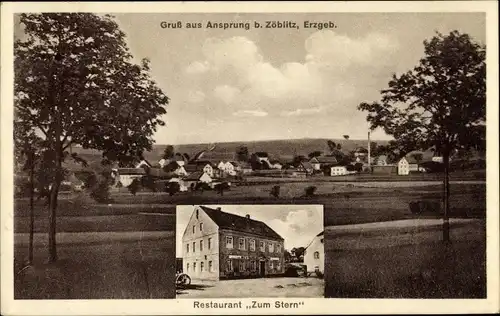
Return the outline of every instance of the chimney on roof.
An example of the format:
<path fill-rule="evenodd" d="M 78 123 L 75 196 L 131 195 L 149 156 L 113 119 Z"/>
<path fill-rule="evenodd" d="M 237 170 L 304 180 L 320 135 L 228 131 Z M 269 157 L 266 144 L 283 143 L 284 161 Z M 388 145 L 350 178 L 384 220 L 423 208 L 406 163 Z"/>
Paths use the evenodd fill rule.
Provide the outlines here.
<path fill-rule="evenodd" d="M 221 207 L 217 207 L 216 209 L 217 211 L 221 211 Z"/>
<path fill-rule="evenodd" d="M 250 219 L 250 215 L 248 214 L 247 213 L 245 217 L 247 218 L 245 219 Z"/>

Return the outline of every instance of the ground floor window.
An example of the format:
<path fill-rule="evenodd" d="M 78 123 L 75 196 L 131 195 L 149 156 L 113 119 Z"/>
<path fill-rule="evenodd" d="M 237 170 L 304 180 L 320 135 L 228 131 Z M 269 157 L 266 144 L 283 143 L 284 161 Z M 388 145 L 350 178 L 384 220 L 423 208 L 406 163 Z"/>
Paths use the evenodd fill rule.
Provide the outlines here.
<path fill-rule="evenodd" d="M 193 263 L 193 272 L 196 272 L 196 263 L 197 262 Z"/>
<path fill-rule="evenodd" d="M 233 270 L 233 264 L 232 260 L 228 260 L 227 262 L 227 266 L 225 267 L 227 267 L 227 271 L 228 271 L 232 272 Z"/>
<path fill-rule="evenodd" d="M 211 272 L 213 271 L 212 261 L 210 261 L 208 262 L 209 272 Z"/>
<path fill-rule="evenodd" d="M 240 272 L 246 271 L 245 270 L 245 262 L 242 260 L 240 260 L 239 264 L 239 268 Z"/>
<path fill-rule="evenodd" d="M 253 259 L 250 263 L 251 271 L 256 271 L 256 261 L 253 261 Z"/>
<path fill-rule="evenodd" d="M 200 265 L 200 272 L 203 272 L 204 270 L 204 262 L 201 262 Z"/>
<path fill-rule="evenodd" d="M 190 272 L 189 271 L 189 263 L 187 263 L 186 268 L 186 273 Z"/>

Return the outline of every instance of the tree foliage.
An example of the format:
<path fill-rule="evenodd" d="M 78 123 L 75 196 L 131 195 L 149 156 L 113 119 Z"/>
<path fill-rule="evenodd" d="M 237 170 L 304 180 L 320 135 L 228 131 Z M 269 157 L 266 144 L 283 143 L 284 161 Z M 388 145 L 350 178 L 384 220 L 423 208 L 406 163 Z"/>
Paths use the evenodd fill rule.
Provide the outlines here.
<path fill-rule="evenodd" d="M 241 146 L 237 148 L 236 152 L 236 156 L 238 161 L 245 161 L 245 162 L 249 160 L 249 154 L 248 147 L 246 146 Z"/>
<path fill-rule="evenodd" d="M 101 151 L 106 159 L 126 165 L 135 160 L 146 150 L 151 150 L 153 142 L 152 136 L 159 126 L 165 125 L 160 116 L 165 114 L 169 99 L 150 77 L 150 62 L 146 58 L 138 65 L 134 64 L 125 40 L 125 35 L 110 15 L 101 16 L 88 13 L 44 13 L 40 14 L 20 14 L 20 21 L 24 28 L 25 37 L 14 43 L 14 79 L 15 129 L 33 131 L 41 140 L 46 171 L 50 171 L 49 181 L 50 185 L 49 242 L 50 262 L 57 259 L 55 248 L 55 219 L 58 194 L 60 183 L 64 177 L 61 166 L 65 159 L 72 158 L 81 163 L 82 159 L 75 154 L 68 153 L 67 148 L 76 144 Z"/>
<path fill-rule="evenodd" d="M 425 55 L 413 69 L 399 76 L 393 75 L 379 102 L 361 103 L 358 108 L 368 112 L 367 119 L 372 129 L 381 128 L 395 139 L 391 145 L 400 157 L 416 149 L 424 150 L 433 149 L 435 153 L 443 157 L 444 180 L 443 193 L 444 209 L 443 240 L 449 241 L 449 179 L 450 155 L 457 150 L 473 148 L 479 151 L 485 151 L 486 111 L 486 48 L 472 40 L 469 35 L 454 31 L 446 35 L 439 33 L 429 40 L 424 41 Z"/>
<path fill-rule="evenodd" d="M 389 83 L 389 88 L 382 91 L 381 102 L 361 103 L 358 109 L 368 112 L 367 119 L 373 129 L 381 127 L 387 134 L 394 136 L 401 150 L 407 152 L 417 149 L 427 150 L 432 147 L 438 154 L 449 155 L 453 149 L 476 147 L 485 148 L 486 83 L 485 47 L 473 42 L 469 35 L 453 31 L 448 35 L 438 34 L 431 39 L 424 42 L 425 55 L 417 66 L 400 76 L 393 75 Z"/>

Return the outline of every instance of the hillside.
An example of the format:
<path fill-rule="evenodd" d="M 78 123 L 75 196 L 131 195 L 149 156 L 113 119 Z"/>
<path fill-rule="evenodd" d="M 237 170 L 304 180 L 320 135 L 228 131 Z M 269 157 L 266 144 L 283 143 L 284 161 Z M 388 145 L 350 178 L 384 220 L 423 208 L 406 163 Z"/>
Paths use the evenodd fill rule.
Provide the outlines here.
<path fill-rule="evenodd" d="M 215 143 L 216 147 L 210 154 L 210 156 L 223 156 L 232 158 L 239 146 L 247 146 L 250 153 L 261 151 L 266 152 L 273 158 L 286 161 L 292 159 L 294 155 L 307 155 L 312 152 L 318 150 L 327 153 L 328 151 L 327 139 L 294 139 L 290 140 L 276 140 L 264 141 L 242 142 Z M 174 146 L 175 152 L 186 153 L 192 157 L 195 153 L 208 148 L 210 144 L 205 143 L 203 144 L 183 144 Z M 356 140 L 334 139 L 333 141 L 342 145 L 342 150 L 346 152 L 354 150 L 358 147 L 367 147 L 367 140 Z M 81 148 L 73 148 L 73 152 L 83 155 L 85 159 L 93 161 L 100 160 L 100 152 L 93 150 L 88 150 Z M 152 162 L 159 160 L 166 145 L 153 145 L 153 150 L 145 153 L 145 158 Z M 387 141 L 382 141 L 372 140 L 379 145 L 387 144 Z"/>

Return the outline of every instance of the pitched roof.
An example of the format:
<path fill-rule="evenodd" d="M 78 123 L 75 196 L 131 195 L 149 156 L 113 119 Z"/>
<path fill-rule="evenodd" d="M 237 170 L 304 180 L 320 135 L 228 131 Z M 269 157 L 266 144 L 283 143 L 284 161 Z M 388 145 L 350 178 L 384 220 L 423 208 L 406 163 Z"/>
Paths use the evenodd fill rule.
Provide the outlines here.
<path fill-rule="evenodd" d="M 171 174 L 167 172 L 160 168 L 150 168 L 148 172 L 149 175 L 155 177 L 159 177 L 164 178 L 171 177 Z"/>
<path fill-rule="evenodd" d="M 203 171 L 195 171 L 185 178 L 183 179 L 189 181 L 194 181 L 199 180 L 204 173 Z"/>
<path fill-rule="evenodd" d="M 220 209 L 214 209 L 203 206 L 200 206 L 205 212 L 220 228 L 225 229 L 230 229 L 243 232 L 254 234 L 259 236 L 266 237 L 272 239 L 285 240 L 271 228 L 263 222 L 229 213 L 221 211 Z"/>
<path fill-rule="evenodd" d="M 317 156 L 319 157 L 315 157 L 319 163 L 336 163 L 337 161 L 337 159 L 333 156 Z"/>
<path fill-rule="evenodd" d="M 313 169 L 313 167 L 311 163 L 306 161 L 305 161 L 300 164 L 306 169 Z"/>
<path fill-rule="evenodd" d="M 146 174 L 145 170 L 142 168 L 118 168 L 118 173 L 122 175 L 142 175 Z"/>

